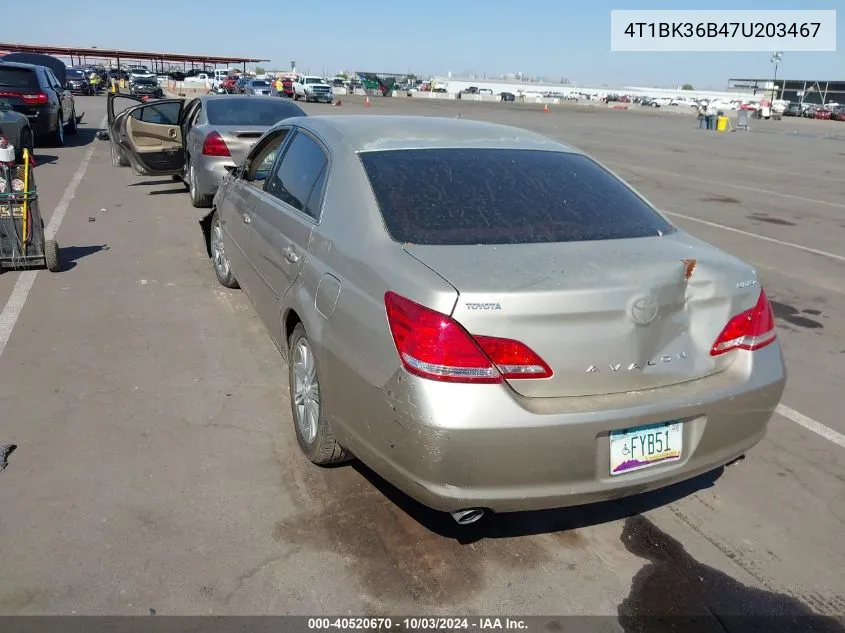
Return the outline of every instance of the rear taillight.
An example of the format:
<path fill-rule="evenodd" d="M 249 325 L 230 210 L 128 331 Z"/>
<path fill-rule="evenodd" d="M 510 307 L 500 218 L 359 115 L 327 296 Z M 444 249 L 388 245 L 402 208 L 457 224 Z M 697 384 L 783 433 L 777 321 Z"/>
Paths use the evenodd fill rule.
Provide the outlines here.
<path fill-rule="evenodd" d="M 551 369 L 535 352 L 519 341 L 489 336 L 472 336 L 456 321 L 449 316 L 427 308 L 392 292 L 386 292 L 385 299 L 387 318 L 396 348 L 404 367 L 411 373 L 431 380 L 470 383 L 501 383 L 504 379 L 549 378 L 552 374 Z"/>
<path fill-rule="evenodd" d="M 221 136 L 218 132 L 212 131 L 206 138 L 203 144 L 202 153 L 205 156 L 210 156 L 227 157 L 231 156 L 229 149 Z"/>
<path fill-rule="evenodd" d="M 15 97 L 19 99 L 24 103 L 28 105 L 34 105 L 45 104 L 49 102 L 47 94 L 40 92 L 1 91 L 0 92 L 0 97 Z"/>
<path fill-rule="evenodd" d="M 761 289 L 759 297 L 755 306 L 733 317 L 724 328 L 712 346 L 711 355 L 716 356 L 735 349 L 753 351 L 762 348 L 776 340 L 775 321 L 772 309 L 765 292 Z"/>

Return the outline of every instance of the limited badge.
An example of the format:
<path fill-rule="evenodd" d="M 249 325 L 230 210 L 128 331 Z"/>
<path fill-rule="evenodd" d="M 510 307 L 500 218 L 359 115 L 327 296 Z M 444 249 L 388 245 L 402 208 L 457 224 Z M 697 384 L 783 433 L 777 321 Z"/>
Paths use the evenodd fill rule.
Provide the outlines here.
<path fill-rule="evenodd" d="M 24 184 L 23 180 L 17 179 L 16 179 L 12 181 L 12 187 L 13 191 L 20 192 L 24 190 Z"/>

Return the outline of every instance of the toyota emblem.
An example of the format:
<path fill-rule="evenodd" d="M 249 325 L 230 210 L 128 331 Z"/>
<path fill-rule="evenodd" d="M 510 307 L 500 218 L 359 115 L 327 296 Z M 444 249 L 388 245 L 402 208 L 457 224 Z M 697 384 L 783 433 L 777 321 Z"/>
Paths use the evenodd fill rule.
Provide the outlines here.
<path fill-rule="evenodd" d="M 659 313 L 659 307 L 656 301 L 651 296 L 645 296 L 636 299 L 631 305 L 631 317 L 634 322 L 639 325 L 647 325 L 653 322 L 657 317 Z"/>

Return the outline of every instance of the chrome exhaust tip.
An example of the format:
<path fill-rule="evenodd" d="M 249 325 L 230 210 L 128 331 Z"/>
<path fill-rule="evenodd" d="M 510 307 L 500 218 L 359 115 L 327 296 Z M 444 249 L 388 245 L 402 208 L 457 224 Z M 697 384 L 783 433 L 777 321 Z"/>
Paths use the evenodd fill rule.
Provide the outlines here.
<path fill-rule="evenodd" d="M 476 522 L 482 518 L 485 514 L 485 510 L 478 508 L 473 508 L 452 512 L 451 514 L 452 518 L 460 525 L 468 525 Z"/>

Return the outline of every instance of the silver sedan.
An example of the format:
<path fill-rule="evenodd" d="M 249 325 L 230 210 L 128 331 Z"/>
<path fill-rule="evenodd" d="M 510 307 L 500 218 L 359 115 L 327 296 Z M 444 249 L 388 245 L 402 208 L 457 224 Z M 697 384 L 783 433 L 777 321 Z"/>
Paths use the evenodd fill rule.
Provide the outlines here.
<path fill-rule="evenodd" d="M 143 175 L 172 175 L 180 177 L 187 184 L 193 207 L 209 207 L 226 170 L 240 163 L 254 143 L 273 125 L 286 118 L 306 116 L 303 110 L 293 102 L 276 97 L 233 95 L 205 95 L 186 102 L 182 99 L 169 99 L 145 102 L 138 98 L 109 93 L 107 106 L 113 163 L 120 166 L 131 165 L 136 173 Z"/>
<path fill-rule="evenodd" d="M 595 502 L 647 491 L 701 474 L 738 458 L 761 440 L 785 387 L 786 373 L 770 304 L 752 267 L 676 228 L 631 187 L 582 152 L 539 135 L 506 126 L 434 117 L 324 116 L 286 120 L 270 129 L 220 187 L 209 220 L 209 248 L 217 278 L 225 287 L 242 287 L 287 362 L 295 436 L 306 457 L 318 465 L 358 458 L 413 498 L 469 524 L 488 511 L 520 511 Z"/>
<path fill-rule="evenodd" d="M 251 80 L 244 85 L 244 94 L 251 95 L 278 96 L 277 92 L 268 81 L 262 80 Z"/>

